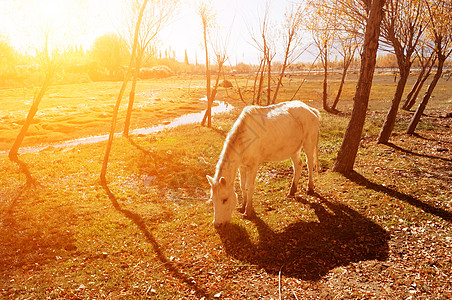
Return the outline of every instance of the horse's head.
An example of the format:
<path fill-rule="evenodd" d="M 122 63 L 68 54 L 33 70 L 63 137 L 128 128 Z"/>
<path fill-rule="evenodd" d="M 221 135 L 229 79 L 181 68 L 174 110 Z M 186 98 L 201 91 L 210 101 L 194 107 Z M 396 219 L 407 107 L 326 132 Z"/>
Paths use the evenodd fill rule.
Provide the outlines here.
<path fill-rule="evenodd" d="M 233 182 L 227 182 L 225 178 L 221 177 L 218 181 L 215 179 L 207 175 L 207 178 L 210 184 L 211 188 L 211 199 L 213 203 L 214 211 L 214 225 L 217 226 L 230 222 L 232 215 L 237 203 L 237 196 L 234 190 Z"/>

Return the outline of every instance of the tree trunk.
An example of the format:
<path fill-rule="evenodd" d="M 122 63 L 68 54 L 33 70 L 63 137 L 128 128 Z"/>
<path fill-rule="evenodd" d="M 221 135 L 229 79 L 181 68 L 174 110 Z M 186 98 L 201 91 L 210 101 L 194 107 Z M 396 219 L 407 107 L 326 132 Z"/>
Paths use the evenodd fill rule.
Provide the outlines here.
<path fill-rule="evenodd" d="M 210 107 L 212 107 L 213 101 L 214 101 L 216 96 L 219 83 L 221 73 L 223 64 L 221 63 L 220 62 L 215 84 L 210 96 L 209 100 L 210 102 Z M 206 118 L 207 116 L 208 118 L 208 113 L 207 110 L 203 118 L 203 123 L 205 122 Z M 210 116 L 211 118 L 211 114 L 210 112 Z M 209 119 L 209 123 L 210 124 L 210 121 Z M 209 127 L 211 126 L 209 125 Z"/>
<path fill-rule="evenodd" d="M 258 103 L 259 99 L 256 100 L 256 90 L 257 82 L 260 77 L 259 76 L 261 69 L 264 63 L 264 59 L 261 59 L 260 64 L 256 72 L 255 79 L 254 78 L 253 93 L 253 98 L 252 105 Z"/>
<path fill-rule="evenodd" d="M 438 65 L 437 70 L 434 77 L 425 94 L 424 95 L 422 100 L 411 120 L 408 127 L 406 131 L 407 134 L 414 134 L 416 128 L 424 111 L 435 88 L 438 82 L 441 77 L 444 64 L 446 57 L 443 55 L 439 55 L 438 60 Z"/>
<path fill-rule="evenodd" d="M 100 176 L 101 185 L 105 186 L 107 185 L 106 178 L 106 174 L 108 163 L 109 158 L 109 154 L 110 154 L 114 136 L 120 103 L 131 75 L 133 64 L 137 54 L 138 34 L 144 10 L 147 4 L 148 0 L 144 0 L 143 4 L 142 4 L 136 25 L 134 35 L 134 40 L 132 48 L 132 54 L 127 72 L 122 84 L 113 112 L 112 122 L 110 130 L 109 137 L 107 144 Z"/>
<path fill-rule="evenodd" d="M 12 160 L 17 162 L 18 158 L 17 157 L 19 149 L 25 137 L 29 127 L 31 124 L 34 117 L 38 110 L 38 107 L 47 89 L 50 84 L 54 71 L 50 69 L 46 74 L 43 84 L 37 96 L 33 101 L 32 105 L 28 114 L 26 120 L 17 137 L 12 147 L 9 152 L 9 158 Z"/>
<path fill-rule="evenodd" d="M 423 76 L 420 82 L 416 88 L 412 96 L 411 97 L 409 103 L 407 98 L 407 104 L 405 106 L 404 104 L 404 109 L 407 110 L 411 110 L 411 109 L 414 105 L 419 94 L 425 82 L 429 77 L 431 73 L 431 71 L 436 60 L 436 56 L 435 58 L 431 64 L 430 63 L 429 69 L 428 69 L 425 74 L 425 70 L 424 68 Z"/>
<path fill-rule="evenodd" d="M 380 24 L 384 14 L 383 8 L 386 0 L 373 0 L 371 6 L 367 22 L 362 55 L 360 73 L 356 89 L 353 109 L 350 121 L 346 130 L 343 141 L 333 168 L 334 171 L 344 173 L 352 171 L 358 150 L 367 111 L 370 93 L 376 61 L 376 56 L 378 48 L 378 43 L 380 32 Z"/>
<path fill-rule="evenodd" d="M 425 68 L 422 68 L 417 78 L 415 83 L 412 88 L 408 94 L 406 99 L 402 107 L 403 110 L 410 110 L 406 108 L 408 107 L 408 106 L 413 99 L 417 99 L 413 97 L 421 82 L 424 76 L 425 72 Z"/>
<path fill-rule="evenodd" d="M 282 84 L 282 82 L 285 72 L 286 66 L 287 68 L 288 53 L 290 45 L 291 44 L 289 44 L 286 50 L 285 58 L 283 63 L 281 72 L 278 80 L 277 85 L 274 92 L 273 97 L 272 103 L 274 104 L 276 103 L 276 99 L 280 88 Z"/>
<path fill-rule="evenodd" d="M 267 88 L 268 86 L 267 93 L 267 105 L 270 105 L 271 103 L 271 63 L 269 49 L 268 51 L 267 63 L 268 67 L 267 72 L 268 76 L 267 81 Z"/>
<path fill-rule="evenodd" d="M 50 83 L 54 73 L 53 66 L 50 66 L 45 78 L 42 86 L 37 96 L 33 99 L 33 103 L 27 116 L 26 120 L 13 145 L 9 152 L 9 159 L 13 162 L 17 163 L 22 171 L 25 175 L 27 179 L 27 184 L 34 184 L 35 182 L 26 164 L 18 158 L 18 151 L 25 137 L 29 127 L 31 124 L 34 117 L 38 110 L 38 107 Z"/>
<path fill-rule="evenodd" d="M 141 61 L 143 53 L 140 49 L 139 53 L 140 52 L 137 56 L 136 61 L 131 90 L 129 94 L 129 102 L 126 116 L 123 134 L 126 137 L 130 136 L 129 135 L 130 124 L 134 101 L 136 86 L 137 81 L 141 64 Z"/>
<path fill-rule="evenodd" d="M 345 81 L 346 76 L 347 74 L 348 66 L 344 66 L 343 72 L 341 78 L 340 85 L 335 99 L 333 104 L 331 108 L 332 111 L 336 111 L 336 108 L 338 103 L 340 99 L 340 98 L 343 88 Z"/>
<path fill-rule="evenodd" d="M 430 71 L 428 71 L 423 77 L 414 91 L 414 93 L 410 96 L 409 100 L 407 97 L 407 100 L 406 105 L 404 105 L 403 109 L 409 111 L 413 107 L 416 102 L 418 96 L 425 82 L 428 78 L 430 75 Z"/>
<path fill-rule="evenodd" d="M 264 73 L 266 65 L 265 60 L 262 66 L 261 72 L 259 80 L 258 90 L 256 102 L 257 105 L 260 105 L 260 99 L 262 92 L 264 76 Z"/>
<path fill-rule="evenodd" d="M 332 111 L 331 110 L 329 107 L 327 102 L 328 98 L 328 51 L 326 44 L 324 47 L 324 59 L 323 63 L 324 69 L 323 91 L 322 100 L 323 105 L 323 109 L 328 112 Z"/>
<path fill-rule="evenodd" d="M 239 85 L 236 77 L 234 77 L 234 78 L 236 85 L 239 96 L 241 101 L 245 104 L 247 104 L 246 101 L 245 101 L 241 91 L 241 89 Z"/>
<path fill-rule="evenodd" d="M 207 127 L 210 128 L 211 126 L 211 105 L 212 107 L 211 98 L 211 78 L 209 62 L 208 50 L 207 37 L 207 23 L 203 23 L 204 44 L 205 48 L 206 68 L 206 87 L 207 107 L 206 112 L 203 119 L 201 123 L 202 126 L 204 126 L 207 118 Z"/>
<path fill-rule="evenodd" d="M 380 132 L 377 143 L 383 144 L 387 144 L 392 133 L 395 123 L 399 106 L 401 101 L 406 84 L 409 74 L 410 66 L 409 62 L 400 72 L 400 78 L 397 85 L 396 91 L 393 98 L 392 103 Z"/>

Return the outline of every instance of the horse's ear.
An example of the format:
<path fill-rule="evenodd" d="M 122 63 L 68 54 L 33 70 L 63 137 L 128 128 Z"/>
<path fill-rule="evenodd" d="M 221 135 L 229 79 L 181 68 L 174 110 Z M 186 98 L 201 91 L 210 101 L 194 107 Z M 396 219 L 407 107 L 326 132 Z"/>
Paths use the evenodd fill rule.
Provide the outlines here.
<path fill-rule="evenodd" d="M 206 177 L 210 185 L 213 186 L 214 179 L 210 176 L 208 175 L 206 175 Z"/>
<path fill-rule="evenodd" d="M 221 177 L 219 181 L 220 184 L 224 186 L 226 185 L 226 181 L 224 177 Z"/>

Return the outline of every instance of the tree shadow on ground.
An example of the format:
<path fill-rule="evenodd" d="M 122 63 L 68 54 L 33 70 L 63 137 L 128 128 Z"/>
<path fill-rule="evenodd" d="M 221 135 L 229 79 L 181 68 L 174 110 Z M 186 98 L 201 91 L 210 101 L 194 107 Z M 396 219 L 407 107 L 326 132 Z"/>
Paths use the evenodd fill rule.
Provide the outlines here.
<path fill-rule="evenodd" d="M 244 227 L 234 224 L 230 224 L 217 230 L 228 254 L 239 260 L 260 266 L 270 273 L 276 274 L 281 270 L 284 275 L 298 278 L 304 280 L 319 280 L 331 270 L 337 267 L 364 260 L 384 260 L 388 258 L 389 248 L 388 244 L 389 234 L 380 226 L 343 204 L 330 202 L 320 195 L 314 194 L 321 202 L 303 202 L 314 210 L 319 220 L 309 222 L 299 221 L 291 224 L 280 232 L 276 232 L 272 229 L 260 218 L 255 216 L 252 220 L 258 230 L 259 240 L 256 244 L 252 242 Z"/>
<path fill-rule="evenodd" d="M 451 142 L 443 139 L 435 138 L 430 138 L 422 135 L 418 133 L 413 133 L 408 135 L 415 137 L 416 137 L 420 139 L 428 141 L 437 142 L 448 144 L 452 144 Z"/>
<path fill-rule="evenodd" d="M 12 197 L 7 209 L 6 209 L 0 212 L 4 214 L 11 214 L 14 208 L 19 200 L 20 199 L 26 196 L 27 192 L 30 192 L 32 187 L 34 186 L 33 184 L 27 181 L 27 182 L 20 187 L 17 188 L 14 195 Z"/>
<path fill-rule="evenodd" d="M 19 167 L 20 171 L 26 176 L 26 181 L 21 187 L 17 189 L 15 194 L 11 199 L 11 203 L 10 201 L 9 208 L 5 211 L 10 212 L 11 212 L 14 207 L 19 199 L 23 197 L 31 188 L 37 185 L 37 182 L 32 175 L 26 163 L 18 158 L 18 156 L 12 155 L 8 156 L 12 162 L 16 163 Z"/>
<path fill-rule="evenodd" d="M 421 201 L 415 197 L 411 195 L 405 194 L 394 190 L 387 187 L 373 182 L 366 178 L 362 175 L 354 171 L 344 175 L 344 176 L 355 183 L 378 192 L 382 192 L 390 196 L 405 202 L 411 205 L 421 209 L 425 212 L 439 217 L 448 222 L 452 222 L 452 212 L 445 210 L 441 208 L 435 207 L 427 203 Z"/>
<path fill-rule="evenodd" d="M 210 129 L 223 137 L 226 138 L 228 134 L 228 131 L 224 129 L 212 126 Z"/>
<path fill-rule="evenodd" d="M 145 221 L 140 215 L 132 211 L 122 208 L 115 196 L 111 191 L 108 186 L 103 184 L 102 186 L 104 190 L 105 190 L 115 209 L 123 214 L 127 218 L 135 224 L 145 236 L 147 241 L 151 244 L 155 253 L 157 257 L 161 262 L 164 267 L 175 277 L 185 284 L 194 291 L 196 296 L 199 298 L 208 298 L 209 296 L 205 289 L 188 276 L 181 271 L 176 265 L 165 256 L 164 250 L 160 245 L 153 235 L 146 226 Z"/>
<path fill-rule="evenodd" d="M 42 209 L 36 209 L 33 205 L 35 201 L 42 201 L 41 193 L 38 189 L 41 185 L 32 175 L 26 163 L 18 158 L 18 156 L 13 155 L 9 157 L 11 161 L 18 164 L 20 172 L 24 174 L 26 178 L 26 182 L 22 186 L 16 188 L 14 193 L 4 207 L 0 207 L 0 286 L 2 277 L 9 276 L 8 273 L 18 269 L 23 271 L 36 268 L 41 265 L 54 261 L 56 256 L 61 252 L 76 250 L 74 234 L 70 230 L 64 226 L 68 211 L 61 207 L 54 209 L 51 213 L 53 217 L 49 218 L 48 213 L 44 218 Z"/>
<path fill-rule="evenodd" d="M 71 231 L 60 228 L 53 227 L 48 223 L 44 223 L 31 216 L 25 220 L 18 220 L 12 215 L 0 216 L 0 224 L 2 224 L 0 231 L 0 286 L 1 284 L 1 278 L 14 270 L 21 270 L 25 271 L 48 263 L 54 261 L 56 256 L 61 252 L 76 250 L 75 241 L 75 237 Z"/>
<path fill-rule="evenodd" d="M 38 201 L 42 201 L 39 191 L 31 188 L 31 185 L 25 184 L 18 192 L 16 198 L 9 204 L 9 208 L 2 210 L 0 206 L 0 287 L 2 284 L 2 279 L 6 279 L 12 273 L 16 271 L 25 272 L 31 269 L 35 269 L 50 262 L 55 261 L 55 257 L 67 251 L 75 251 L 77 248 L 75 244 L 76 238 L 72 232 L 65 224 L 72 208 L 59 207 L 54 209 L 49 214 L 44 210 L 40 208 L 35 209 L 34 204 Z M 20 203 L 18 199 L 22 200 L 26 203 Z"/>
<path fill-rule="evenodd" d="M 33 177 L 26 163 L 19 159 L 17 155 L 9 155 L 10 160 L 13 162 L 17 163 L 19 167 L 21 172 L 26 176 L 28 186 L 29 185 L 34 185 L 36 184 L 36 180 Z"/>
<path fill-rule="evenodd" d="M 132 137 L 128 136 L 127 139 L 130 143 L 133 146 L 139 150 L 145 155 L 150 156 L 152 155 L 152 153 L 151 151 L 144 148 L 140 145 L 136 143 L 136 142 Z"/>
<path fill-rule="evenodd" d="M 419 153 L 411 151 L 412 150 L 405 149 L 401 147 L 389 142 L 390 143 L 386 143 L 386 145 L 400 152 L 410 155 L 414 156 L 440 160 L 448 162 L 452 162 L 452 159 L 445 158 L 437 156 Z"/>

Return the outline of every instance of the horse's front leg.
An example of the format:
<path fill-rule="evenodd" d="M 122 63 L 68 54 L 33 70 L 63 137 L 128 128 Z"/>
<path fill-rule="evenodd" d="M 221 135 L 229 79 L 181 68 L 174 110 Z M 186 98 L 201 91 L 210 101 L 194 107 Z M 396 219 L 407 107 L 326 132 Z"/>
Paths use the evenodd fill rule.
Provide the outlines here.
<path fill-rule="evenodd" d="M 245 210 L 244 217 L 250 218 L 250 217 L 254 216 L 253 199 L 253 195 L 255 188 L 255 180 L 257 173 L 258 169 L 258 165 L 257 164 L 254 166 L 250 166 L 247 168 L 246 177 L 246 206 Z"/>
<path fill-rule="evenodd" d="M 247 168 L 246 166 L 242 166 L 239 168 L 240 180 L 240 185 L 242 193 L 242 206 L 237 210 L 241 213 L 244 213 L 245 211 L 247 201 L 246 182 L 247 184 L 246 178 L 247 172 Z"/>

